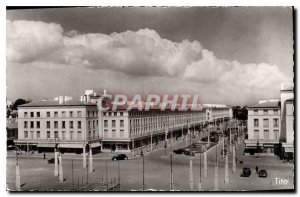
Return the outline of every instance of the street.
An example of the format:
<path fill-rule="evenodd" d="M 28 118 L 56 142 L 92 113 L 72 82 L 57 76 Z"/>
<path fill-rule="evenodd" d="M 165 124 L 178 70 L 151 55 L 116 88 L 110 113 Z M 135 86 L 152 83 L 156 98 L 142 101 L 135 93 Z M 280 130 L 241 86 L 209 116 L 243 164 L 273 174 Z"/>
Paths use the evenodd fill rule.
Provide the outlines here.
<path fill-rule="evenodd" d="M 22 191 L 33 190 L 47 191 L 52 190 L 69 190 L 79 188 L 92 183 L 110 182 L 118 178 L 118 161 L 111 161 L 111 155 L 103 152 L 93 156 L 93 160 L 94 172 L 89 173 L 87 169 L 82 167 L 82 157 L 79 155 L 63 155 L 63 174 L 65 179 L 63 183 L 59 182 L 58 177 L 54 177 L 54 164 L 48 164 L 46 159 L 36 156 L 20 156 L 19 159 Z M 289 176 L 293 176 L 293 168 L 291 164 L 283 163 L 276 157 L 264 157 L 256 158 L 252 156 L 243 156 L 243 144 L 237 147 L 237 157 L 238 161 L 243 161 L 243 164 L 237 164 L 235 173 L 232 172 L 232 157 L 229 155 L 229 183 L 225 185 L 225 163 L 222 158 L 221 151 L 222 144 L 219 142 L 218 149 L 215 146 L 207 151 L 208 169 L 208 177 L 204 177 L 204 159 L 202 154 L 201 172 L 202 190 L 207 191 L 215 189 L 214 183 L 215 179 L 216 152 L 218 159 L 218 191 L 227 191 L 267 190 L 286 189 L 293 189 L 293 184 L 284 187 L 272 184 L 272 178 Z M 145 189 L 166 190 L 170 190 L 170 147 L 168 147 L 166 157 L 164 149 L 158 149 L 148 153 L 144 153 L 144 171 Z M 137 190 L 141 190 L 143 182 L 143 165 L 141 156 L 137 156 L 128 160 L 119 161 L 120 169 L 120 183 L 122 191 Z M 189 164 L 190 156 L 173 154 L 172 164 L 173 170 L 174 190 L 190 191 Z M 15 165 L 16 161 L 14 155 L 10 154 L 7 158 L 7 188 L 11 190 L 15 190 Z M 198 155 L 192 157 L 193 163 L 193 185 L 194 191 L 198 191 L 198 185 L 200 173 L 200 160 Z M 259 178 L 255 171 L 256 165 L 261 169 L 266 169 L 268 173 L 268 178 Z M 252 173 L 250 177 L 239 177 L 243 167 L 247 167 L 251 168 Z M 180 141 L 171 147 L 174 149 L 185 147 L 185 142 Z M 106 179 L 106 160 L 108 168 L 107 169 L 108 179 Z M 72 160 L 73 162 L 73 182 L 72 179 Z"/>

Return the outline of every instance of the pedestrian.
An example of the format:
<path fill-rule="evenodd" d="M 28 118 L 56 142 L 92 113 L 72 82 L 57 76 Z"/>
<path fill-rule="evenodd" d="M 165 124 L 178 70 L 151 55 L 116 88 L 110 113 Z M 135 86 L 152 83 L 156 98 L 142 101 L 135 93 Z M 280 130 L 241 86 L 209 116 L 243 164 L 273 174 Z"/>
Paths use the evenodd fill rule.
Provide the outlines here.
<path fill-rule="evenodd" d="M 255 169 L 256 169 L 256 173 L 258 173 L 258 166 L 256 166 Z"/>
<path fill-rule="evenodd" d="M 42 159 L 46 159 L 46 154 L 44 152 L 44 158 Z"/>

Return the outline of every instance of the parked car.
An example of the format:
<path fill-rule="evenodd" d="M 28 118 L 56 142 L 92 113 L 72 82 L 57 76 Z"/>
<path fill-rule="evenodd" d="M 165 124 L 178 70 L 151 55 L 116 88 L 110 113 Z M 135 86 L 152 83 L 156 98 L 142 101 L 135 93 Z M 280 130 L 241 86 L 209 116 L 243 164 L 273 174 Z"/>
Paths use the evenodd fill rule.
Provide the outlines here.
<path fill-rule="evenodd" d="M 48 160 L 48 164 L 54 164 L 55 160 L 56 159 L 52 158 Z"/>
<path fill-rule="evenodd" d="M 267 171 L 263 169 L 262 169 L 258 172 L 258 176 L 261 177 L 267 177 Z"/>
<path fill-rule="evenodd" d="M 251 174 L 251 169 L 247 167 L 244 167 L 243 170 L 240 175 L 242 177 L 249 177 Z"/>
<path fill-rule="evenodd" d="M 128 158 L 126 154 L 119 154 L 117 155 L 112 157 L 112 160 L 128 160 Z"/>
<path fill-rule="evenodd" d="M 183 149 L 176 149 L 178 150 L 174 150 L 173 153 L 178 154 L 184 154 L 185 152 L 185 150 Z"/>
<path fill-rule="evenodd" d="M 194 152 L 190 151 L 192 150 L 186 149 L 185 148 L 184 154 L 188 156 L 194 156 Z"/>

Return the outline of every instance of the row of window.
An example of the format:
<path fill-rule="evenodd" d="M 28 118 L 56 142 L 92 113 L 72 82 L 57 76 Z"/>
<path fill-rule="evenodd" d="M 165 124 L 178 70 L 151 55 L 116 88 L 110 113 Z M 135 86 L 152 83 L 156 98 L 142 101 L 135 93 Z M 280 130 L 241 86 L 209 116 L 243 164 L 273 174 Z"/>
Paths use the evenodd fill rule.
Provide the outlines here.
<path fill-rule="evenodd" d="M 279 140 L 279 130 L 274 130 L 273 139 L 270 139 L 269 130 L 264 130 L 263 139 L 260 138 L 259 135 L 259 130 L 254 130 L 254 140 L 275 140 Z"/>
<path fill-rule="evenodd" d="M 268 112 L 273 111 L 274 116 L 275 115 L 278 115 L 279 113 L 279 111 L 277 110 L 263 110 L 263 115 L 268 115 Z M 260 113 L 258 112 L 262 110 L 260 110 L 254 110 L 254 115 L 258 115 Z"/>
<path fill-rule="evenodd" d="M 74 117 L 74 111 L 70 111 L 69 110 L 68 115 L 67 117 L 67 112 L 65 111 L 61 111 L 60 116 L 59 115 L 58 111 L 54 111 L 53 116 L 54 118 L 63 117 L 61 118 L 70 117 Z M 37 118 L 41 117 L 41 116 L 40 112 L 36 112 L 36 117 L 34 112 L 27 113 L 29 112 L 24 112 L 24 117 L 27 118 L 29 114 L 31 118 L 37 117 Z M 97 117 L 97 111 L 87 111 L 87 117 Z M 76 117 L 81 117 L 82 117 L 82 111 L 76 111 L 77 115 Z M 46 113 L 46 117 L 51 117 L 51 112 L 49 111 L 47 112 Z"/>
<path fill-rule="evenodd" d="M 123 112 L 118 112 L 120 113 L 114 112 L 104 112 L 103 115 L 106 116 L 119 116 L 117 115 L 122 116 L 123 116 Z"/>
<path fill-rule="evenodd" d="M 74 131 L 69 131 L 67 137 L 67 133 L 66 131 L 62 131 L 60 137 L 58 131 L 54 131 L 54 133 L 49 131 L 47 131 L 46 134 L 47 139 L 49 139 L 53 137 L 55 139 L 68 140 L 83 140 L 82 131 L 77 131 L 77 134 L 76 139 L 74 137 Z M 30 137 L 28 131 L 24 131 L 24 138 L 37 139 L 39 139 L 41 135 L 40 131 L 30 131 Z M 97 137 L 97 134 L 95 130 L 93 130 L 93 134 L 90 130 L 88 133 L 88 139 L 95 138 Z"/>
<path fill-rule="evenodd" d="M 269 126 L 269 119 L 263 119 L 263 126 L 264 128 L 268 128 Z M 274 118 L 273 121 L 273 127 L 279 127 L 279 120 L 278 118 Z M 259 119 L 254 119 L 254 127 L 259 127 Z"/>
<path fill-rule="evenodd" d="M 24 128 L 27 129 L 28 127 L 28 123 L 30 123 L 30 128 L 35 128 L 39 129 L 40 127 L 40 121 L 35 121 L 37 123 L 35 124 L 34 125 L 34 121 L 28 121 L 24 121 Z M 69 129 L 73 129 L 74 127 L 73 122 L 74 124 L 74 121 L 61 121 L 61 128 L 64 129 L 66 128 L 66 123 L 68 122 L 69 124 Z M 95 128 L 98 126 L 98 120 L 94 120 L 92 121 L 88 121 L 88 129 Z M 82 128 L 82 124 L 81 121 L 77 121 L 77 129 L 81 129 Z M 51 128 L 51 121 L 46 121 L 46 129 Z M 58 128 L 58 121 L 52 121 L 54 124 L 54 128 Z M 35 126 L 36 125 L 36 128 Z"/>
<path fill-rule="evenodd" d="M 104 138 L 108 138 L 109 137 L 109 133 L 107 129 L 104 129 Z M 122 138 L 124 138 L 124 130 L 122 129 L 120 129 L 119 133 L 119 137 Z M 114 129 L 110 130 L 112 131 L 112 135 L 111 136 L 112 138 L 116 138 L 116 130 Z"/>
<path fill-rule="evenodd" d="M 111 123 L 112 128 L 115 128 L 116 126 L 116 120 L 112 120 Z M 122 127 L 124 127 L 124 120 L 120 120 L 119 122 L 119 126 Z M 104 120 L 104 127 L 108 127 L 108 120 Z"/>

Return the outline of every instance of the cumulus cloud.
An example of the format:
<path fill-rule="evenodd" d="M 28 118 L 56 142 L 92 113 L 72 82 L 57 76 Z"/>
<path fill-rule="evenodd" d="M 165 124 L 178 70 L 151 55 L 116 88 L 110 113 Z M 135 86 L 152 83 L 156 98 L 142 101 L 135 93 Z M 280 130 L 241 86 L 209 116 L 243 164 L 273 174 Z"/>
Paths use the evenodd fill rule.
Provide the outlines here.
<path fill-rule="evenodd" d="M 39 63 L 50 64 L 54 67 L 67 66 L 90 70 L 97 73 L 107 70 L 124 74 L 129 78 L 138 78 L 143 77 L 155 84 L 154 86 L 143 86 L 152 92 L 159 85 L 159 89 L 174 86 L 166 83 L 162 84 L 157 79 L 167 82 L 167 79 L 175 79 L 179 86 L 184 80 L 185 88 L 193 87 L 194 90 L 198 88 L 202 91 L 210 92 L 210 95 L 205 97 L 208 101 L 213 100 L 217 92 L 219 98 L 229 98 L 234 93 L 241 93 L 246 98 L 240 98 L 245 100 L 249 98 L 249 95 L 263 95 L 271 89 L 278 86 L 288 78 L 279 70 L 277 65 L 269 65 L 265 63 L 257 64 L 242 64 L 236 61 L 230 61 L 219 59 L 215 56 L 213 52 L 206 49 L 197 41 L 184 40 L 181 42 L 175 42 L 161 38 L 159 34 L 154 30 L 148 29 L 143 29 L 136 31 L 130 31 L 108 34 L 110 35 L 97 33 L 89 34 L 81 34 L 75 31 L 64 32 L 60 24 L 29 21 L 7 21 L 7 59 L 8 63 L 30 65 Z"/>

